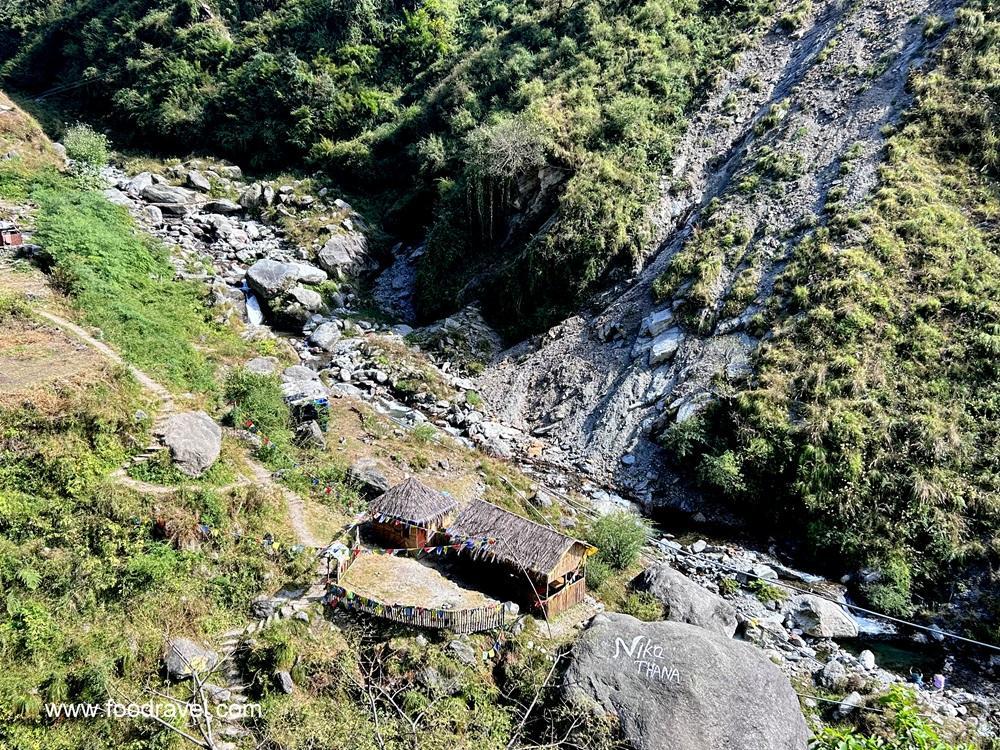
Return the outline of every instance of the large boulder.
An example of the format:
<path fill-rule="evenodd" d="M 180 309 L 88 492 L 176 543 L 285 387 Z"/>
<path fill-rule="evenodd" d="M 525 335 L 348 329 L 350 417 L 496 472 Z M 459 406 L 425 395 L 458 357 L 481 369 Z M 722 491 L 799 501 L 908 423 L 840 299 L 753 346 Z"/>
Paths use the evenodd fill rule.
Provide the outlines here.
<path fill-rule="evenodd" d="M 335 322 L 324 322 L 318 326 L 309 337 L 311 343 L 320 348 L 328 352 L 333 350 L 337 343 L 341 338 L 341 331 Z"/>
<path fill-rule="evenodd" d="M 178 470 L 191 477 L 198 477 L 211 466 L 218 457 L 221 449 L 222 431 L 218 424 L 203 411 L 174 414 L 166 421 L 160 431 L 162 440 L 167 447 Z"/>
<path fill-rule="evenodd" d="M 314 267 L 298 263 L 287 263 L 266 258 L 257 261 L 247 270 L 246 277 L 248 286 L 263 299 L 270 300 L 291 289 L 302 279 L 303 274 L 309 275 L 306 269 Z"/>
<path fill-rule="evenodd" d="M 348 478 L 361 486 L 370 495 L 379 495 L 389 490 L 391 485 L 384 472 L 375 459 L 365 457 L 357 460 L 350 467 L 348 471 Z"/>
<path fill-rule="evenodd" d="M 317 255 L 317 264 L 335 278 L 344 278 L 357 275 L 374 270 L 378 264 L 369 256 L 367 240 L 364 235 L 359 232 L 338 231 L 329 238 Z"/>
<path fill-rule="evenodd" d="M 174 679 L 183 679 L 191 677 L 195 673 L 199 674 L 211 671 L 219 663 L 219 656 L 214 652 L 187 638 L 178 637 L 169 639 L 166 645 L 163 659 L 168 676 Z"/>
<path fill-rule="evenodd" d="M 674 622 L 643 622 L 624 614 L 597 615 L 574 646 L 572 659 L 563 682 L 567 699 L 577 708 L 616 718 L 627 746 L 635 750 L 806 750 L 810 734 L 789 679 L 759 651 L 747 643 L 723 637 L 697 626 Z"/>
<path fill-rule="evenodd" d="M 726 637 L 732 637 L 738 625 L 735 608 L 723 598 L 709 591 L 665 563 L 648 569 L 635 580 L 635 588 L 650 592 L 664 607 L 666 620 L 686 623 L 705 628 Z"/>
<path fill-rule="evenodd" d="M 814 637 L 829 638 L 857 638 L 860 631 L 855 620 L 839 605 L 813 595 L 805 594 L 789 598 L 785 610 L 803 632 Z"/>
<path fill-rule="evenodd" d="M 196 199 L 196 194 L 191 191 L 181 187 L 177 187 L 161 184 L 150 183 L 143 188 L 141 192 L 141 197 L 148 202 L 156 204 L 175 205 L 183 205 L 192 203 Z"/>

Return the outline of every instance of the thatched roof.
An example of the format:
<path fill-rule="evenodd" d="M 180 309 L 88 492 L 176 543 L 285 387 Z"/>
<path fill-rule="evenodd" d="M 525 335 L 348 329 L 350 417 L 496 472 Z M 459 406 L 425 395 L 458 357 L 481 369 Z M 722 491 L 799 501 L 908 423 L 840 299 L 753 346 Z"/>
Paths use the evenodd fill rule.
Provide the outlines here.
<path fill-rule="evenodd" d="M 456 502 L 450 497 L 428 487 L 416 479 L 411 477 L 396 485 L 372 501 L 369 507 L 370 514 L 375 518 L 382 516 L 416 525 L 426 526 L 438 521 L 456 506 Z"/>
<path fill-rule="evenodd" d="M 446 531 L 455 540 L 475 540 L 487 538 L 495 541 L 487 546 L 487 554 L 502 562 L 548 577 L 555 570 L 566 553 L 577 544 L 581 547 L 580 553 L 585 554 L 589 546 L 575 539 L 483 500 L 476 500 L 464 508 Z"/>

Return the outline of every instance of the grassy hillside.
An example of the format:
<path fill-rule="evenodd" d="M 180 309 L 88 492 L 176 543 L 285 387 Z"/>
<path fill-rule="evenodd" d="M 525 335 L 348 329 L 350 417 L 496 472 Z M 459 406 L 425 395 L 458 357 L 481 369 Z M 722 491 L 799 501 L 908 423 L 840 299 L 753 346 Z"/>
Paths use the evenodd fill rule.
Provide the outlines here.
<path fill-rule="evenodd" d="M 649 0 L 645 2 L 525 0 L 513 3 L 478 0 L 244 2 L 176 0 L 85 1 L 5 5 L 0 20 L 14 42 L 0 50 L 0 76 L 21 89 L 51 95 L 106 120 L 147 149 L 212 149 L 258 166 L 305 163 L 325 169 L 350 191 L 378 197 L 389 231 L 417 239 L 430 227 L 429 251 L 421 265 L 419 304 L 424 315 L 445 313 L 474 291 L 484 295 L 495 318 L 511 333 L 542 327 L 570 308 L 612 267 L 629 264 L 648 236 L 647 204 L 655 197 L 657 175 L 699 91 L 746 43 L 773 0 Z"/>
<path fill-rule="evenodd" d="M 818 555 L 874 567 L 883 577 L 866 585 L 869 598 L 880 610 L 902 613 L 912 608 L 913 596 L 942 597 L 937 587 L 1000 555 L 1000 432 L 1000 224 L 1000 14 L 995 3 L 975 1 L 963 7 L 933 69 L 913 81 L 916 102 L 898 132 L 890 138 L 878 189 L 862 211 L 846 213 L 830 195 L 828 226 L 807 236 L 796 248 L 755 326 L 775 333 L 761 348 L 750 388 L 729 391 L 705 418 L 673 427 L 664 440 L 677 456 L 697 465 L 700 482 L 740 505 L 802 520 Z"/>

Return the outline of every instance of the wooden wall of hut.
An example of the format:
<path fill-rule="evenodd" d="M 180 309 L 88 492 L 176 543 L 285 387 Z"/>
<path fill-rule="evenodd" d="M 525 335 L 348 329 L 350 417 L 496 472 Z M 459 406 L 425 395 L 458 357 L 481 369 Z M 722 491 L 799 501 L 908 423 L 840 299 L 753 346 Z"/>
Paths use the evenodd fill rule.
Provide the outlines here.
<path fill-rule="evenodd" d="M 387 548 L 412 548 L 428 546 L 428 533 L 425 529 L 413 526 L 397 525 L 391 522 L 387 523 L 372 522 L 372 532 Z"/>

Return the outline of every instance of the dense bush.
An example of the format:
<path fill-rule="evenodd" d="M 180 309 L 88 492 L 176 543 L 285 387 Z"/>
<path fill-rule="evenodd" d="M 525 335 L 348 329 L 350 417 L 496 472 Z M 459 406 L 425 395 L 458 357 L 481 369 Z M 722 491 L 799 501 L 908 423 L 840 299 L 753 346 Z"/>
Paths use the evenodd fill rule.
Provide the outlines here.
<path fill-rule="evenodd" d="M 617 264 L 628 264 L 644 250 L 649 231 L 647 206 L 655 195 L 657 179 L 701 87 L 737 52 L 772 4 L 771 0 L 645 0 L 639 3 L 591 0 L 554 3 L 547 0 L 417 0 L 413 3 L 297 0 L 274 4 L 181 0 L 61 1 L 0 6 L 0 24 L 8 35 L 0 52 L 0 78 L 31 91 L 49 91 L 116 125 L 119 139 L 136 138 L 145 149 L 213 149 L 260 167 L 307 160 L 340 178 L 348 189 L 380 195 L 391 231 L 417 237 L 432 227 L 420 272 L 418 302 L 425 316 L 447 312 L 473 293 L 487 297 L 489 311 L 509 332 L 542 327 L 571 306 Z"/>
<path fill-rule="evenodd" d="M 68 157 L 90 169 L 98 169 L 108 164 L 109 154 L 109 143 L 107 137 L 85 124 L 79 123 L 67 129 L 63 141 Z"/>
<path fill-rule="evenodd" d="M 586 539 L 598 549 L 595 559 L 615 570 L 623 570 L 634 563 L 649 536 L 649 529 L 641 518 L 627 511 L 617 511 L 600 517 L 587 532 Z"/>

